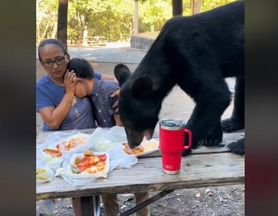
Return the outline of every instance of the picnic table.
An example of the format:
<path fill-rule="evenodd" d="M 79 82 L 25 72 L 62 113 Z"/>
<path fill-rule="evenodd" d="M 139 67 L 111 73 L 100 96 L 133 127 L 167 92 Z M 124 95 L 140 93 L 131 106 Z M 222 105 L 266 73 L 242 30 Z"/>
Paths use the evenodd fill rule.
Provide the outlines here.
<path fill-rule="evenodd" d="M 165 174 L 162 170 L 161 156 L 159 151 L 140 157 L 137 164 L 128 169 L 115 169 L 110 173 L 106 179 L 101 178 L 92 183 L 79 187 L 75 187 L 70 185 L 61 178 L 56 177 L 50 182 L 36 185 L 36 200 L 63 198 L 73 198 L 79 207 L 80 215 L 100 215 L 100 195 L 103 193 L 119 193 L 150 192 L 159 191 L 159 193 L 121 214 L 123 216 L 131 214 L 177 189 L 218 186 L 244 183 L 244 157 L 229 152 L 225 145 L 240 138 L 243 136 L 243 132 L 224 134 L 224 138 L 223 147 L 201 147 L 192 151 L 191 155 L 182 158 L 182 163 L 180 173 L 176 175 Z M 37 144 L 43 143 L 48 135 L 53 132 L 42 132 L 37 135 Z M 95 129 L 87 129 L 85 130 L 78 130 L 83 133 L 92 133 Z"/>

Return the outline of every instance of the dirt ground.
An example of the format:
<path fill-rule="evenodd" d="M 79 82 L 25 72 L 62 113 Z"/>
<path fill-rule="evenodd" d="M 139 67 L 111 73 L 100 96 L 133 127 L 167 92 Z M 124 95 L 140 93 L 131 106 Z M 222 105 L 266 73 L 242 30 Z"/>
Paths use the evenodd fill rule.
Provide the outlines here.
<path fill-rule="evenodd" d="M 245 193 L 244 183 L 240 185 L 236 185 L 216 187 L 198 188 L 177 190 L 171 193 L 150 205 L 149 206 L 150 214 L 153 216 L 169 216 L 173 215 L 178 216 L 225 216 L 244 215 L 245 203 L 244 201 Z M 186 121 L 190 116 L 194 106 L 194 104 L 188 96 L 181 91 L 179 87 L 174 87 L 171 93 L 167 96 L 162 105 L 162 109 L 160 113 L 160 118 L 173 118 L 182 119 Z M 61 216 L 68 216 L 73 215 L 70 199 L 57 199 L 55 202 L 55 208 L 54 215 Z M 136 204 L 132 195 L 133 194 L 123 194 L 118 195 L 118 199 L 121 211 L 122 213 Z M 92 65 L 96 71 L 100 71 L 105 74 L 112 74 L 115 63 L 99 63 L 93 62 Z M 37 64 L 37 78 L 40 78 L 44 74 L 39 64 Z M 224 113 L 223 118 L 226 118 L 230 116 L 232 109 L 232 104 Z M 40 131 L 41 121 L 37 114 L 37 131 Z M 233 90 L 234 81 L 233 79 L 227 79 L 229 85 Z M 128 64 L 131 70 L 135 69 L 136 64 Z M 37 206 L 36 216 L 41 215 L 39 206 Z M 101 214 L 104 215 L 102 208 Z M 156 193 L 152 193 L 149 195 L 153 195 Z"/>

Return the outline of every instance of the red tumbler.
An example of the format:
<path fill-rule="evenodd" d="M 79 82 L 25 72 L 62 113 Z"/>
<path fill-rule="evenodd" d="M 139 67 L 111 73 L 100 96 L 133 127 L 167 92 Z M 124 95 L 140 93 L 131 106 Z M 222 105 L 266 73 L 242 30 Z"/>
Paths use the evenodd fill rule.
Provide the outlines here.
<path fill-rule="evenodd" d="M 160 149 L 162 156 L 162 161 L 163 171 L 168 174 L 175 174 L 179 173 L 181 164 L 181 159 L 183 150 L 187 150 L 187 149 L 191 148 L 192 142 L 192 132 L 188 129 L 185 128 L 185 124 L 183 121 L 179 120 L 168 119 L 160 121 L 159 137 Z M 184 139 L 187 137 L 187 140 Z"/>

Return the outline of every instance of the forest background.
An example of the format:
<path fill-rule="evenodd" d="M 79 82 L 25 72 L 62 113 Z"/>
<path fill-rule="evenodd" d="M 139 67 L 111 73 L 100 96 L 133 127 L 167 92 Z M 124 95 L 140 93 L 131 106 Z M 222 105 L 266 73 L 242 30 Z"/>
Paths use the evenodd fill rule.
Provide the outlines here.
<path fill-rule="evenodd" d="M 68 44 L 72 44 L 84 41 L 85 38 L 101 37 L 110 42 L 123 41 L 129 41 L 132 34 L 136 33 L 153 32 L 159 32 L 165 22 L 172 17 L 172 4 L 173 0 L 67 0 L 68 9 L 67 10 L 67 40 Z M 62 0 L 36 0 L 36 43 L 46 38 L 57 38 L 58 7 Z M 211 9 L 234 1 L 235 0 L 182 0 L 182 11 L 184 16 L 189 16 L 193 14 L 209 10 Z M 138 13 L 137 23 L 138 27 L 137 32 L 134 28 L 134 14 Z M 199 6 L 199 8 L 194 10 L 194 4 Z"/>

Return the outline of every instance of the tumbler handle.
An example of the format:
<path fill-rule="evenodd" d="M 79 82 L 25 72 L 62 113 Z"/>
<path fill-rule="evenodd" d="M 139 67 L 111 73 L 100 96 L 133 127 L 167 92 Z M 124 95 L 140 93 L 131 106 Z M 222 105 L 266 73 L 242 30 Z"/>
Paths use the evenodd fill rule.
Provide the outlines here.
<path fill-rule="evenodd" d="M 190 149 L 192 145 L 192 134 L 191 130 L 187 129 L 184 129 L 184 133 L 187 133 L 188 135 L 188 145 L 186 146 L 184 146 L 184 150 Z"/>

